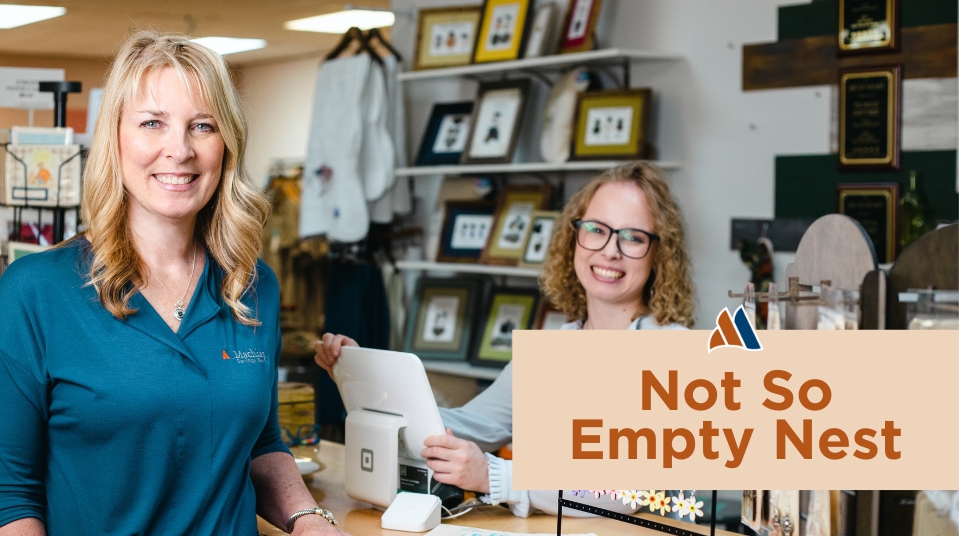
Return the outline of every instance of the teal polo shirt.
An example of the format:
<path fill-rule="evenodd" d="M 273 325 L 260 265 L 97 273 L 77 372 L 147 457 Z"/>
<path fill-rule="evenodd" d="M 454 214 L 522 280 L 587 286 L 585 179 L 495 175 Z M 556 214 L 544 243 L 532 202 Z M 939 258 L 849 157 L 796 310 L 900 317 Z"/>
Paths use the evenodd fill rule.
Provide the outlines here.
<path fill-rule="evenodd" d="M 277 420 L 277 369 L 280 347 L 278 282 L 270 268 L 258 261 L 256 283 L 243 299 L 263 324 L 255 328 L 238 323 L 221 297 L 222 272 L 209 256 L 178 332 L 174 333 L 140 293 L 135 293 L 129 303 L 139 311 L 125 320 L 118 320 L 102 307 L 93 288 L 85 285 L 91 251 L 83 238 L 56 249 L 27 256 L 11 264 L 0 279 L 0 526 L 28 516 L 44 521 L 49 535 L 256 535 L 256 499 L 250 476 L 251 459 L 269 452 L 290 452 L 282 442 Z"/>

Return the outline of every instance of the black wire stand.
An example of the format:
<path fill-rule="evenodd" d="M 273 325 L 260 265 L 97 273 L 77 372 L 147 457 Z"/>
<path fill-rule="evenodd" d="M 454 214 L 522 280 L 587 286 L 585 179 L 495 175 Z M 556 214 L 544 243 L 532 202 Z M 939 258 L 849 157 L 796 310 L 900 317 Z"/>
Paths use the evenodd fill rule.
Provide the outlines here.
<path fill-rule="evenodd" d="M 60 195 L 62 183 L 63 167 L 75 159 L 82 157 L 85 150 L 81 150 L 61 162 L 57 172 L 57 191 L 56 204 L 52 206 L 45 206 L 31 205 L 29 195 L 24 195 L 23 204 L 0 203 L 0 207 L 13 209 L 13 215 L 14 237 L 21 242 L 26 240 L 23 231 L 24 210 L 37 210 L 37 222 L 38 228 L 42 233 L 43 217 L 45 211 L 52 211 L 53 239 L 51 243 L 55 244 L 64 241 L 66 213 L 71 210 L 75 211 L 75 224 L 78 228 L 81 222 L 79 205 L 60 206 Z M 9 143 L 2 143 L 0 147 L 3 147 L 5 153 L 23 166 L 24 180 L 26 183 L 28 176 L 28 167 L 26 163 L 8 148 Z M 82 196 L 82 166 L 78 179 L 80 183 L 79 188 Z M 11 177 L 4 179 L 10 181 Z M 5 162 L 5 158 L 0 161 Z"/>
<path fill-rule="evenodd" d="M 561 536 L 562 516 L 564 507 L 604 517 L 654 530 L 675 536 L 703 536 L 699 533 L 656 522 L 637 516 L 623 514 L 597 507 L 580 503 L 563 498 L 563 493 L 561 489 L 558 493 L 557 528 L 556 535 Z M 717 490 L 712 490 L 712 497 L 710 527 L 710 536 L 715 536 L 716 520 Z"/>

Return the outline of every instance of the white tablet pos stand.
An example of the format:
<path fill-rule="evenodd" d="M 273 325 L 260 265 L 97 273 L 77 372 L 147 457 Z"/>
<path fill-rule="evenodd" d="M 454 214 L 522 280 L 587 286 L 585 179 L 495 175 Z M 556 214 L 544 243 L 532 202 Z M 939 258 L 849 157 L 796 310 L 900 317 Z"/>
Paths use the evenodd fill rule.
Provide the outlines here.
<path fill-rule="evenodd" d="M 354 499 L 369 502 L 381 508 L 389 507 L 400 490 L 428 494 L 432 474 L 419 454 L 427 437 L 446 433 L 422 363 L 415 354 L 343 346 L 340 357 L 332 372 L 348 414 L 345 425 L 346 469 L 345 480 L 347 495 Z"/>

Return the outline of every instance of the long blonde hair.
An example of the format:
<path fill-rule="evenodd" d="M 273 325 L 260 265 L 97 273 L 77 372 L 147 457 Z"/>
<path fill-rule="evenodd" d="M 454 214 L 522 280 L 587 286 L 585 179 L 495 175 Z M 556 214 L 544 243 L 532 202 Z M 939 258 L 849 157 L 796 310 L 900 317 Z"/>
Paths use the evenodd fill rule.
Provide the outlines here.
<path fill-rule="evenodd" d="M 691 328 L 694 322 L 693 285 L 690 278 L 690 267 L 680 212 L 660 171 L 646 163 L 636 162 L 608 170 L 594 179 L 572 197 L 563 210 L 550 241 L 543 275 L 540 282 L 544 293 L 554 305 L 574 320 L 585 320 L 587 315 L 585 290 L 575 273 L 574 262 L 576 243 L 576 233 L 573 223 L 584 215 L 595 193 L 602 185 L 613 182 L 624 182 L 636 184 L 645 194 L 656 233 L 660 236 L 651 273 L 640 298 L 651 311 L 657 324 L 662 325 L 677 323 Z"/>
<path fill-rule="evenodd" d="M 267 200 L 250 182 L 245 169 L 244 158 L 247 140 L 247 124 L 241 103 L 223 59 L 210 49 L 193 43 L 183 36 L 142 31 L 131 36 L 122 47 L 108 74 L 84 179 L 82 218 L 89 224 L 85 235 L 91 244 L 93 253 L 89 283 L 96 288 L 102 305 L 119 320 L 137 312 L 127 304 L 132 295 L 145 286 L 143 263 L 135 249 L 128 223 L 128 195 L 122 183 L 119 143 L 119 125 L 123 113 L 143 88 L 142 82 L 165 68 L 172 68 L 190 89 L 197 87 L 216 121 L 225 146 L 220 182 L 211 200 L 198 214 L 195 233 L 224 272 L 221 295 L 239 322 L 248 325 L 260 325 L 254 311 L 240 300 L 255 282 L 257 257 L 262 245 L 261 231 L 270 210 Z"/>

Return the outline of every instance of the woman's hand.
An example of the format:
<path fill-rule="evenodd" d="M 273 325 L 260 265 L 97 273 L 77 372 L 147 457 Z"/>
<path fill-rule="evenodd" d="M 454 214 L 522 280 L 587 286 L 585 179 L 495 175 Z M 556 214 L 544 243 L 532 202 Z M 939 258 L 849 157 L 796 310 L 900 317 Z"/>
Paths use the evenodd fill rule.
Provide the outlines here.
<path fill-rule="evenodd" d="M 447 435 L 438 435 L 427 438 L 424 443 L 426 447 L 420 454 L 426 459 L 427 466 L 434 471 L 433 478 L 439 482 L 456 486 L 464 490 L 485 493 L 489 493 L 489 475 L 487 458 L 476 443 L 454 437 L 451 430 L 447 427 Z"/>
<path fill-rule="evenodd" d="M 328 522 L 325 518 L 317 515 L 309 515 L 298 518 L 294 526 L 294 530 L 291 534 L 295 536 L 349 536 L 349 534 Z"/>
<path fill-rule="evenodd" d="M 332 370 L 339 357 L 342 346 L 352 346 L 359 347 L 358 343 L 352 339 L 344 335 L 335 335 L 331 333 L 327 333 L 323 335 L 322 339 L 314 343 L 315 355 L 315 362 L 332 376 Z"/>

